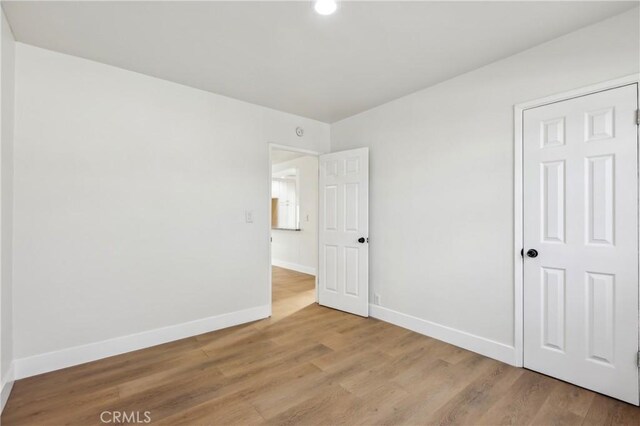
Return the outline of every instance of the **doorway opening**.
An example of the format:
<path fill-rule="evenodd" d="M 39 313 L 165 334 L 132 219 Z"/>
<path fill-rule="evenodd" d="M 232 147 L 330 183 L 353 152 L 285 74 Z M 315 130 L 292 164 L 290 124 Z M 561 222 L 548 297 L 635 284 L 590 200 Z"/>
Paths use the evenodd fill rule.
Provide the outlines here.
<path fill-rule="evenodd" d="M 271 247 L 271 284 L 272 318 L 276 320 L 286 317 L 316 302 L 317 298 L 318 246 L 318 154 L 314 152 L 295 148 L 270 144 L 270 195 L 269 199 Z"/>

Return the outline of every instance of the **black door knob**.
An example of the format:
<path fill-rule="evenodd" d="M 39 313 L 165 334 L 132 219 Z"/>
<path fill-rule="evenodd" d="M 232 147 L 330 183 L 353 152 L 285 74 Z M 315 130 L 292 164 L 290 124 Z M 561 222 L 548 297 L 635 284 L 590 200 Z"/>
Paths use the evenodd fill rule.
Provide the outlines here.
<path fill-rule="evenodd" d="M 534 258 L 538 256 L 538 251 L 534 249 L 529 249 L 526 254 L 527 254 L 528 257 Z"/>
<path fill-rule="evenodd" d="M 365 243 L 365 241 L 366 241 L 364 237 L 360 237 L 358 240 L 359 243 Z"/>

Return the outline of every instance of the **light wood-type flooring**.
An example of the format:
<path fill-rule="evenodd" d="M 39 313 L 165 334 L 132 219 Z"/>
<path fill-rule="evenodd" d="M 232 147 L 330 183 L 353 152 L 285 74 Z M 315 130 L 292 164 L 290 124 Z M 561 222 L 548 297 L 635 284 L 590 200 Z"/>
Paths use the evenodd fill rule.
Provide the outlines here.
<path fill-rule="evenodd" d="M 315 305 L 314 277 L 274 267 L 273 277 L 274 314 L 271 318 L 17 381 L 2 417 L 2 426 L 25 425 L 100 424 L 100 412 L 149 412 L 152 425 L 245 425 L 262 424 L 283 425 L 464 424 L 473 425 L 526 424 L 549 425 L 640 425 L 640 409 L 618 401 L 534 372 L 511 366 L 375 319 L 366 319 Z"/>

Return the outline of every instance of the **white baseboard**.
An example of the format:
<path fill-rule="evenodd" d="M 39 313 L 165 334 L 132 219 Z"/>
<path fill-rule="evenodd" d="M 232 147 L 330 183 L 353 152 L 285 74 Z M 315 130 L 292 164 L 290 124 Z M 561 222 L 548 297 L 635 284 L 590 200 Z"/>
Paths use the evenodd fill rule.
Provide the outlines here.
<path fill-rule="evenodd" d="M 307 274 L 315 276 L 316 274 L 316 268 L 289 262 L 273 259 L 271 265 L 283 268 L 288 269 Z"/>
<path fill-rule="evenodd" d="M 0 388 L 0 414 L 1 414 L 5 406 L 11 392 L 14 382 L 14 365 L 12 362 L 7 372 L 3 376 L 2 382 Z"/>
<path fill-rule="evenodd" d="M 413 331 L 448 343 L 512 365 L 516 365 L 516 351 L 514 347 L 449 327 L 375 305 L 370 305 L 370 316 Z"/>
<path fill-rule="evenodd" d="M 265 318 L 270 315 L 270 305 L 264 305 L 240 311 L 233 312 L 143 332 L 42 354 L 15 360 L 15 380 L 20 379 L 93 361 L 104 358 L 129 352 L 229 327 Z"/>

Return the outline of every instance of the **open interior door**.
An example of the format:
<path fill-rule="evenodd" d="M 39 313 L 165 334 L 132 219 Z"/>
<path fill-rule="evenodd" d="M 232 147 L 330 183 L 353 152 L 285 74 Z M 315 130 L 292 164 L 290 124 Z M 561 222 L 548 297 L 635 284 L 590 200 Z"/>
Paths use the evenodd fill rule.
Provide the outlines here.
<path fill-rule="evenodd" d="M 323 155 L 319 156 L 319 219 L 319 304 L 362 316 L 368 316 L 369 310 L 368 259 L 368 194 L 369 162 L 368 147 Z"/>

